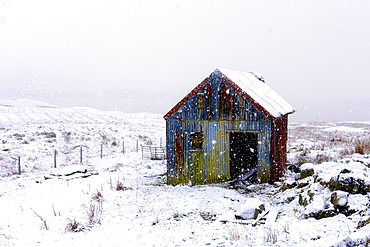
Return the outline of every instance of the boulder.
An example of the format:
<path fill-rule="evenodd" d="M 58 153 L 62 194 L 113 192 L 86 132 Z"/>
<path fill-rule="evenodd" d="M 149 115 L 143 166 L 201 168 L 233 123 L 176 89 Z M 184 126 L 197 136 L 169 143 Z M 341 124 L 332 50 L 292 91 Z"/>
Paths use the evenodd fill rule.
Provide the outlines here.
<path fill-rule="evenodd" d="M 264 211 L 265 210 L 265 206 L 263 202 L 255 198 L 250 198 L 243 204 L 236 205 L 238 206 L 237 211 L 235 215 L 235 218 L 238 219 L 242 219 L 246 220 L 251 219 L 256 219 L 258 215 Z"/>
<path fill-rule="evenodd" d="M 293 164 L 289 164 L 288 163 L 287 168 L 290 172 L 296 173 L 300 173 L 301 171 L 299 167 Z"/>
<path fill-rule="evenodd" d="M 312 184 L 308 191 L 307 192 L 307 193 L 309 197 L 309 202 L 312 202 L 314 196 L 317 195 L 321 194 L 321 193 L 324 189 L 324 187 L 319 183 L 315 183 L 313 184 Z"/>
<path fill-rule="evenodd" d="M 303 179 L 309 176 L 312 176 L 314 173 L 314 165 L 311 163 L 305 163 L 303 164 L 302 164 L 300 168 L 301 172 L 301 179 Z"/>
<path fill-rule="evenodd" d="M 326 199 L 324 195 L 319 195 L 314 197 L 312 202 L 306 206 L 305 214 L 305 218 L 313 217 L 313 218 L 318 219 L 330 217 L 337 215 L 333 209 L 325 209 L 327 208 L 327 204 Z"/>
<path fill-rule="evenodd" d="M 330 201 L 333 205 L 335 209 L 337 212 L 346 214 L 346 213 L 348 209 L 348 199 L 349 193 L 343 191 L 339 191 L 339 190 L 331 193 L 331 197 Z"/>
<path fill-rule="evenodd" d="M 303 181 L 305 182 L 301 182 L 297 185 L 297 189 L 299 189 L 305 187 L 309 185 L 309 182 L 307 182 Z"/>
<path fill-rule="evenodd" d="M 365 184 L 364 180 L 360 178 L 356 178 L 350 175 L 346 174 L 340 174 L 336 177 L 332 177 L 329 182 L 329 189 L 332 191 L 339 190 L 347 192 L 353 194 L 366 194 L 370 188 L 370 186 L 367 186 L 367 184 Z"/>
<path fill-rule="evenodd" d="M 288 180 L 286 181 L 285 181 L 283 185 L 280 187 L 280 191 L 284 191 L 288 189 L 291 189 L 297 186 L 297 182 L 293 180 Z"/>
<path fill-rule="evenodd" d="M 324 190 L 324 188 L 321 184 L 317 182 L 317 183 L 312 184 L 310 188 L 310 192 L 314 195 L 318 195 L 321 194 L 322 190 Z"/>
<path fill-rule="evenodd" d="M 356 194 L 363 193 L 364 185 L 364 181 L 361 179 L 355 178 L 351 176 L 349 177 L 341 175 L 339 175 L 338 178 L 339 189 L 342 190 L 346 191 L 352 194 Z"/>

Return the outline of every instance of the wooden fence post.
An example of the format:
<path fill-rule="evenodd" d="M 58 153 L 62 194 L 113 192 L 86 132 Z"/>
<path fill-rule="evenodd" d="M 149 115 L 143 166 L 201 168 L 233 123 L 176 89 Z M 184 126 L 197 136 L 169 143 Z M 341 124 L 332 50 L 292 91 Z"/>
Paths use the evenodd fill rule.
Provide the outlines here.
<path fill-rule="evenodd" d="M 103 144 L 101 144 L 101 153 L 100 157 L 102 160 L 103 152 Z"/>
<path fill-rule="evenodd" d="M 18 174 L 21 175 L 21 169 L 20 158 L 20 154 L 18 157 Z"/>
<path fill-rule="evenodd" d="M 124 155 L 124 140 L 122 140 L 122 152 Z"/>
<path fill-rule="evenodd" d="M 137 138 L 136 145 L 136 152 L 138 152 L 138 140 Z"/>
<path fill-rule="evenodd" d="M 54 153 L 54 168 L 56 168 L 56 161 L 57 151 L 55 148 Z"/>
<path fill-rule="evenodd" d="M 80 162 L 82 165 L 82 144 L 80 147 Z"/>

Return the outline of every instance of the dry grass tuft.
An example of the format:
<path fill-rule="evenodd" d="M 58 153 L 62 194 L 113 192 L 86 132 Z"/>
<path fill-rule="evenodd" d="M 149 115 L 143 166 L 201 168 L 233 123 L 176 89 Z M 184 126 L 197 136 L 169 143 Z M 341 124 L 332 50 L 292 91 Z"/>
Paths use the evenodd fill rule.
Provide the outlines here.
<path fill-rule="evenodd" d="M 104 199 L 102 194 L 98 189 L 97 192 L 92 195 L 91 199 L 95 201 L 100 202 L 104 201 Z"/>
<path fill-rule="evenodd" d="M 363 154 L 369 154 L 370 152 L 370 138 L 364 138 L 362 139 L 358 139 L 354 140 L 353 144 L 354 148 L 354 152 L 356 153 Z"/>
<path fill-rule="evenodd" d="M 31 208 L 31 209 L 34 213 L 42 222 L 42 228 L 47 229 L 45 230 L 49 230 L 49 228 L 45 219 L 42 217 Z"/>
<path fill-rule="evenodd" d="M 88 224 L 91 225 L 96 224 L 100 224 L 101 222 L 101 218 L 103 210 L 102 205 L 102 203 L 94 204 L 96 203 L 91 203 L 87 209 L 86 210 L 88 220 Z"/>
<path fill-rule="evenodd" d="M 124 186 L 122 182 L 121 181 L 117 181 L 116 187 L 116 191 L 121 191 L 132 190 L 132 188 Z"/>
<path fill-rule="evenodd" d="M 345 146 L 340 152 L 340 156 L 343 157 L 349 156 L 355 153 L 362 154 L 362 155 L 366 154 L 370 154 L 370 138 L 355 138 L 348 142 Z"/>
<path fill-rule="evenodd" d="M 370 245 L 370 237 L 366 237 L 365 243 L 365 247 L 369 247 Z"/>
<path fill-rule="evenodd" d="M 227 227 L 229 232 L 231 242 L 232 241 L 236 241 L 240 240 L 240 234 L 238 229 L 236 225 L 232 226 L 234 227 L 228 227 L 230 226 Z"/>
<path fill-rule="evenodd" d="M 84 230 L 85 229 L 84 225 L 77 221 L 75 220 L 77 219 L 68 219 L 67 218 L 68 222 L 67 224 L 64 232 L 80 232 Z"/>
<path fill-rule="evenodd" d="M 96 223 L 100 224 L 101 222 L 101 218 L 103 210 L 103 205 L 104 199 L 102 194 L 98 189 L 97 192 L 92 195 L 89 207 L 86 210 L 88 222 L 89 225 L 96 224 Z"/>
<path fill-rule="evenodd" d="M 104 198 L 102 194 L 98 189 L 92 196 L 90 202 L 89 206 L 85 208 L 86 213 L 87 217 L 87 223 L 83 224 L 79 222 L 74 219 L 67 219 L 68 221 L 67 225 L 65 229 L 65 232 L 78 232 L 82 231 L 91 227 L 95 224 L 100 224 L 101 222 L 102 215 L 103 211 L 103 206 Z"/>
<path fill-rule="evenodd" d="M 266 227 L 264 233 L 264 242 L 266 243 L 270 243 L 275 244 L 277 242 L 278 234 L 278 230 L 274 229 L 271 227 Z"/>

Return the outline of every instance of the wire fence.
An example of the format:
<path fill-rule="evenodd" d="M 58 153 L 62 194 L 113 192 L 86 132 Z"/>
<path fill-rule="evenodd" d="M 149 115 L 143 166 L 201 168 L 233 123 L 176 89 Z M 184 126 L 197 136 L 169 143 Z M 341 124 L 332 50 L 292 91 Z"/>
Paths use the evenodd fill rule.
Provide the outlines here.
<path fill-rule="evenodd" d="M 57 168 L 72 165 L 82 164 L 86 165 L 90 163 L 92 159 L 107 157 L 117 155 L 122 155 L 127 152 L 141 152 L 143 146 L 147 146 L 145 140 L 140 139 L 129 140 L 128 146 L 124 140 L 106 143 L 89 143 L 70 145 L 66 144 L 53 148 L 47 147 L 28 150 L 26 148 L 12 147 L 11 150 L 3 149 L 0 153 L 0 177 L 8 176 L 30 172 L 45 170 L 52 168 Z M 160 158 L 160 152 L 158 152 L 157 158 Z M 164 155 L 162 155 L 160 159 L 164 159 Z M 142 158 L 146 158 L 142 154 Z"/>
<path fill-rule="evenodd" d="M 120 112 L 101 111 L 93 109 L 48 107 L 31 107 L 19 105 L 12 101 L 7 105 L 0 105 L 0 177 L 27 172 L 49 169 L 53 167 L 60 167 L 83 163 L 87 165 L 94 159 L 107 157 L 115 155 L 122 155 L 123 151 L 126 153 L 139 151 L 141 145 L 158 145 L 165 136 L 165 123 L 161 115 L 144 113 L 131 114 Z M 18 107 L 13 107 L 13 102 Z"/>

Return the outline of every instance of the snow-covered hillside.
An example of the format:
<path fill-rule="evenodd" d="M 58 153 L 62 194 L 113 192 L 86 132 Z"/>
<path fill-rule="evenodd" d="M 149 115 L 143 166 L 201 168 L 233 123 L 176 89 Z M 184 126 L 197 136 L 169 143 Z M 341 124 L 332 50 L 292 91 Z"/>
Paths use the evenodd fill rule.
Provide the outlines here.
<path fill-rule="evenodd" d="M 370 136 L 370 123 L 290 124 L 289 162 L 299 164 L 306 173 L 299 174 L 289 171 L 285 180 L 272 185 L 266 184 L 253 185 L 245 189 L 234 189 L 225 184 L 197 186 L 166 186 L 165 181 L 166 161 L 142 159 L 140 151 L 136 152 L 137 145 L 146 144 L 160 145 L 165 139 L 165 123 L 161 115 L 143 113 L 133 114 L 118 112 L 107 112 L 85 108 L 61 108 L 34 102 L 18 104 L 10 101 L 0 104 L 0 246 L 310 246 L 364 246 L 370 238 L 370 224 L 365 225 L 370 216 L 369 193 L 366 186 L 370 186 L 370 156 L 366 154 L 353 154 L 352 147 L 356 140 Z M 254 226 L 250 224 L 239 224 L 256 221 L 238 220 L 234 217 L 251 205 L 251 198 L 263 204 L 264 212 L 268 212 L 265 224 L 263 219 Z M 352 187 L 351 192 L 337 192 L 338 203 L 332 200 L 333 191 L 340 189 L 340 179 L 362 182 L 364 187 Z M 21 175 L 17 175 L 18 169 L 16 159 L 21 156 Z M 53 168 L 55 149 L 57 153 L 56 160 L 57 168 Z M 84 155 L 80 164 L 80 146 Z M 124 140 L 125 154 L 121 153 Z M 103 157 L 100 156 L 103 143 Z"/>
<path fill-rule="evenodd" d="M 54 166 L 54 157 L 56 152 L 56 161 L 57 167 L 80 163 L 82 145 L 82 161 L 87 164 L 91 158 L 122 153 L 123 149 L 127 152 L 137 151 L 137 146 L 151 144 L 159 146 L 165 140 L 164 121 L 161 115 L 145 113 L 131 114 L 120 112 L 106 112 L 89 108 L 61 108 L 34 101 L 8 101 L 0 101 L 0 152 L 0 176 L 18 173 L 17 160 L 20 155 L 21 172 L 29 172 L 47 169 Z"/>

